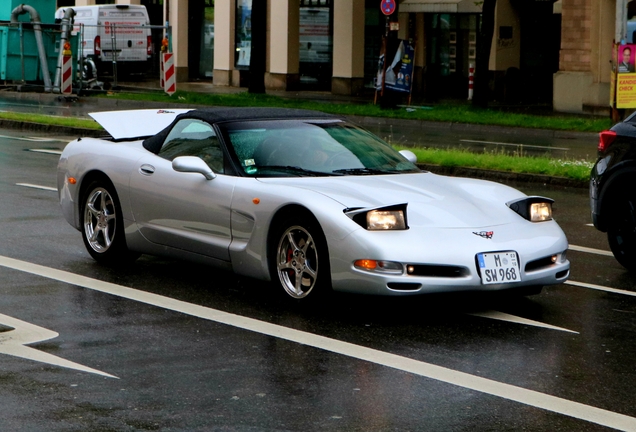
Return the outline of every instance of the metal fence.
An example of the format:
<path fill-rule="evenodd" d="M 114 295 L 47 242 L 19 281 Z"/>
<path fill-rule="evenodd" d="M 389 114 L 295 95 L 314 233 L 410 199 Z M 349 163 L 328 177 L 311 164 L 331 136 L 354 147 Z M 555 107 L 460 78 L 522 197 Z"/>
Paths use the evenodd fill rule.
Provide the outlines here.
<path fill-rule="evenodd" d="M 73 31 L 79 39 L 77 60 L 81 78 L 78 83 L 79 91 L 98 88 L 105 89 L 116 87 L 123 81 L 137 80 L 153 78 L 159 79 L 160 71 L 160 57 L 163 38 L 170 35 L 170 27 L 160 26 L 134 26 L 118 23 L 110 23 L 106 25 L 88 25 L 82 24 L 74 26 Z"/>

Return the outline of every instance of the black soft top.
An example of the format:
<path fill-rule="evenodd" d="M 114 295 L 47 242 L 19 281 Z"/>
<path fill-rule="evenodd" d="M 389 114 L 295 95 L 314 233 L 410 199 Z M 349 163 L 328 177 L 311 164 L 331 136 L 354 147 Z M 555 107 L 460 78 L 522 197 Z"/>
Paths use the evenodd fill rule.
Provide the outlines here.
<path fill-rule="evenodd" d="M 210 108 L 198 109 L 179 114 L 171 124 L 163 130 L 155 135 L 144 140 L 143 147 L 157 155 L 166 137 L 175 123 L 180 120 L 186 118 L 190 118 L 202 120 L 211 124 L 232 121 L 274 120 L 313 119 L 339 119 L 340 117 L 317 111 L 298 109 L 254 107 L 228 108 L 226 107 L 212 107 Z"/>

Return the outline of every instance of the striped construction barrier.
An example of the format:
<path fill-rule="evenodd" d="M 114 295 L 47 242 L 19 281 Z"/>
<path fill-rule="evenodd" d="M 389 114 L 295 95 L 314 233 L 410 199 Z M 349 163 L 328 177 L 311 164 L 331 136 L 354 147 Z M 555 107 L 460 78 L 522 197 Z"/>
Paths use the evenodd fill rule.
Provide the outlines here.
<path fill-rule="evenodd" d="M 176 82 L 174 62 L 174 53 L 163 53 L 164 73 L 164 88 L 165 92 L 172 96 L 176 91 Z"/>
<path fill-rule="evenodd" d="M 65 46 L 63 52 L 62 60 L 61 81 L 61 85 L 60 90 L 61 94 L 66 95 L 72 94 L 72 53 L 69 49 L 65 49 L 70 47 Z"/>

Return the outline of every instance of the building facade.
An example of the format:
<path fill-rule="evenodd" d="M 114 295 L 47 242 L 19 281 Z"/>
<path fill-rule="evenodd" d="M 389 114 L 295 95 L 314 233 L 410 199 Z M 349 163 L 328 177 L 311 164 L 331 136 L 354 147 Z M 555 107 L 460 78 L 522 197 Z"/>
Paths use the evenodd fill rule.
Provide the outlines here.
<path fill-rule="evenodd" d="M 251 21 L 264 18 L 266 25 L 266 88 L 286 90 L 302 89 L 330 91 L 335 94 L 360 94 L 374 85 L 383 37 L 389 31 L 396 31 L 399 39 L 411 41 L 415 47 L 412 83 L 413 94 L 429 100 L 466 97 L 470 69 L 475 63 L 477 35 L 481 24 L 481 3 L 473 0 L 397 0 L 397 12 L 387 18 L 380 9 L 380 0 L 58 0 L 58 7 L 104 3 L 143 4 L 149 9 L 152 25 L 170 25 L 178 81 L 209 80 L 215 85 L 245 87 L 249 81 L 249 61 L 251 54 Z M 623 0 L 496 0 L 495 27 L 489 63 L 490 99 L 504 102 L 552 104 L 556 111 L 581 113 L 601 110 L 609 107 L 612 46 L 616 31 L 617 9 L 630 6 Z M 267 1 L 267 17 L 251 17 L 252 1 Z"/>

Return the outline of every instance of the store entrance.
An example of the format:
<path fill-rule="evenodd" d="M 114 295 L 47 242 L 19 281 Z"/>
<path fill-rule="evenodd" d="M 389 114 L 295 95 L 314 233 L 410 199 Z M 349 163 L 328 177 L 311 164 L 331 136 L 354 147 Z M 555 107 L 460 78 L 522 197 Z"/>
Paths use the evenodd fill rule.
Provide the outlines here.
<path fill-rule="evenodd" d="M 477 36 L 478 14 L 449 14 L 433 13 L 425 15 L 426 60 L 424 75 L 424 95 L 427 100 L 434 101 L 443 98 L 465 98 L 470 65 L 475 63 L 477 50 Z"/>

